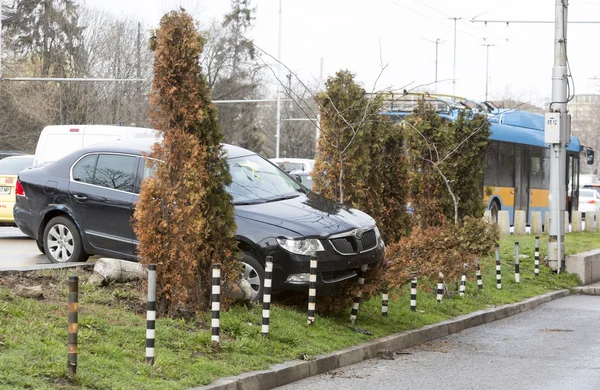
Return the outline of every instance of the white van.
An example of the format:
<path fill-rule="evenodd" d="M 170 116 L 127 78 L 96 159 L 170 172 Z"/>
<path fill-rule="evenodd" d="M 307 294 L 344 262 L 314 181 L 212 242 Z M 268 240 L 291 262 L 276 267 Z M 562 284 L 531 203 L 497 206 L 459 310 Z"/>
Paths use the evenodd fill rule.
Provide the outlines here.
<path fill-rule="evenodd" d="M 122 139 L 149 138 L 154 138 L 158 139 L 160 136 L 158 131 L 150 128 L 133 127 L 106 125 L 55 125 L 45 127 L 41 133 L 37 145 L 33 162 L 33 166 L 47 162 L 55 161 L 78 149 L 100 143 Z"/>

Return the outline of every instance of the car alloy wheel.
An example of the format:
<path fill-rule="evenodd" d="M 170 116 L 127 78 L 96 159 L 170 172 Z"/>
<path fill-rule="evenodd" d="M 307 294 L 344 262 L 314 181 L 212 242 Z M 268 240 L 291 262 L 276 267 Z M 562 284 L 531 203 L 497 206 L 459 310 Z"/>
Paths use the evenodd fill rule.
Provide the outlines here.
<path fill-rule="evenodd" d="M 50 256 L 58 263 L 69 262 L 73 255 L 74 249 L 74 241 L 73 234 L 65 225 L 59 224 L 55 224 L 49 229 L 47 236 L 47 244 Z"/>
<path fill-rule="evenodd" d="M 81 236 L 77 227 L 72 220 L 64 216 L 57 216 L 50 220 L 45 227 L 43 236 L 45 253 L 48 259 L 52 263 L 80 262 L 84 262 L 90 257 L 83 248 Z"/>
<path fill-rule="evenodd" d="M 262 298 L 264 279 L 265 275 L 263 266 L 251 255 L 245 251 L 243 258 L 241 262 L 242 268 L 242 278 L 246 280 L 250 284 L 251 290 L 251 299 L 253 302 L 261 300 Z"/>

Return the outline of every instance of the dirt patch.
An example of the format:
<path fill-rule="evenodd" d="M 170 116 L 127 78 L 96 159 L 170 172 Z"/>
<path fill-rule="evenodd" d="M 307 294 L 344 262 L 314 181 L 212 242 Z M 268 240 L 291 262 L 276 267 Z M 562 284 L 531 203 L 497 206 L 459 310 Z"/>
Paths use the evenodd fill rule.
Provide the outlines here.
<path fill-rule="evenodd" d="M 77 275 L 79 279 L 79 302 L 89 300 L 94 303 L 109 306 L 122 304 L 129 310 L 138 314 L 145 314 L 146 304 L 145 289 L 140 282 L 119 284 L 115 283 L 100 287 L 87 283 L 93 273 L 91 269 L 70 268 L 72 269 L 44 270 L 0 273 L 0 287 L 6 288 L 16 295 L 24 289 L 30 289 L 40 286 L 43 296 L 37 298 L 50 304 L 67 304 L 68 281 L 69 275 Z"/>

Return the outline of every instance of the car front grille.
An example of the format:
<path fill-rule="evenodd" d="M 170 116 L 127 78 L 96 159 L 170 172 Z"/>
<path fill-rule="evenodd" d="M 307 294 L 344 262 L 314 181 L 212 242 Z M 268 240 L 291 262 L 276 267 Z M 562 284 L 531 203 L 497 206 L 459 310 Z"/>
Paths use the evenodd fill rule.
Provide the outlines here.
<path fill-rule="evenodd" d="M 377 238 L 375 229 L 371 229 L 364 232 L 359 240 L 351 231 L 347 236 L 333 238 L 329 240 L 334 249 L 339 253 L 343 255 L 351 255 L 369 251 L 374 249 L 377 245 Z"/>
<path fill-rule="evenodd" d="M 342 254 L 351 254 L 356 253 L 356 249 L 353 247 L 353 243 L 354 239 L 349 237 L 346 237 L 342 238 L 338 238 L 330 240 L 335 250 Z"/>

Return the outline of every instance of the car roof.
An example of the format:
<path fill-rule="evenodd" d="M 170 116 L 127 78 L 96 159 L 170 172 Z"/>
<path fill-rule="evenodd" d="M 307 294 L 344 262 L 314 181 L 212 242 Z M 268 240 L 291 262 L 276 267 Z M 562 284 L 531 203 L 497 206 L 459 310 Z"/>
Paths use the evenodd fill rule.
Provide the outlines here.
<path fill-rule="evenodd" d="M 97 152 L 110 152 L 141 155 L 143 153 L 150 153 L 154 144 L 158 141 L 157 139 L 147 138 L 142 138 L 138 139 L 128 139 L 106 142 L 93 145 L 84 148 L 78 151 L 82 154 Z M 222 144 L 227 154 L 227 158 L 232 158 L 257 154 L 254 152 L 237 146 L 226 144 Z"/>
<path fill-rule="evenodd" d="M 21 156 L 26 155 L 26 153 L 22 151 L 14 150 L 0 150 L 0 156 L 4 156 L 4 158 L 11 156 Z"/>
<path fill-rule="evenodd" d="M 34 155 L 24 154 L 19 154 L 21 155 L 16 155 L 5 157 L 4 159 L 8 160 L 9 159 L 19 159 L 26 158 L 33 159 L 34 157 Z"/>

